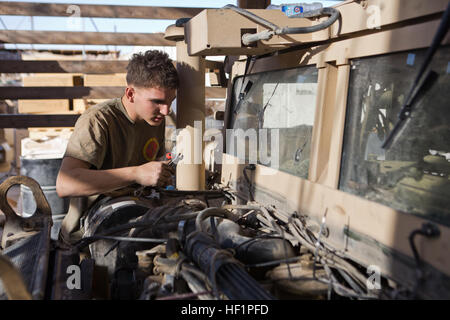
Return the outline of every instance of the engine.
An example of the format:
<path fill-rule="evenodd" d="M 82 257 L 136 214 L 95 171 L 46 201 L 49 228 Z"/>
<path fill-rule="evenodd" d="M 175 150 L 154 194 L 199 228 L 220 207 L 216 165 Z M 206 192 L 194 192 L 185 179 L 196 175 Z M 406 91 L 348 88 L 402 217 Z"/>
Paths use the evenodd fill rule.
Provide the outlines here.
<path fill-rule="evenodd" d="M 95 262 L 96 273 L 105 281 L 94 283 L 93 296 L 102 291 L 101 299 L 137 299 L 150 300 L 191 299 L 208 300 L 221 299 L 241 300 L 355 298 L 379 298 L 366 290 L 366 277 L 361 271 L 321 243 L 319 235 L 325 231 L 318 226 L 310 225 L 306 219 L 297 213 L 288 214 L 272 206 L 266 207 L 256 202 L 237 204 L 232 193 L 224 190 L 194 191 L 165 190 L 152 188 L 142 188 L 132 194 L 113 198 L 104 196 L 92 206 L 82 222 L 83 238 L 74 245 L 77 249 Z"/>

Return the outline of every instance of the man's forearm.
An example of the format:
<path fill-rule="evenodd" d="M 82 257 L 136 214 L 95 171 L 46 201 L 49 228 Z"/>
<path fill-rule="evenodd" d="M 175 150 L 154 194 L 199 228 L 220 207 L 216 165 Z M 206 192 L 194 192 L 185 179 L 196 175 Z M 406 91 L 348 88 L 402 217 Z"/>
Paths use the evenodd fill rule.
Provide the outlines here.
<path fill-rule="evenodd" d="M 60 172 L 56 184 L 57 192 L 60 197 L 68 197 L 87 196 L 104 193 L 124 187 L 125 187 L 136 182 L 135 177 L 136 167 L 124 167 L 126 168 L 121 168 L 105 170 L 95 170 L 83 168 L 74 168 L 66 172 Z"/>

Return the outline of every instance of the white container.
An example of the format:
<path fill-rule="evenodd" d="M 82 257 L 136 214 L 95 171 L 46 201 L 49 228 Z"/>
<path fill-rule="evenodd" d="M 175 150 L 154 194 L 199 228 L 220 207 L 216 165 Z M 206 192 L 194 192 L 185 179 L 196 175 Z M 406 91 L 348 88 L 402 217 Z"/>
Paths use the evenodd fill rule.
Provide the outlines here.
<path fill-rule="evenodd" d="M 311 11 L 317 10 L 323 8 L 322 4 L 318 2 L 313 2 L 315 3 L 299 3 L 285 4 L 281 4 L 281 9 L 288 17 L 293 16 Z"/>
<path fill-rule="evenodd" d="M 46 139 L 35 140 L 30 138 L 25 138 L 21 140 L 21 155 L 28 158 L 40 159 L 53 158 L 62 158 L 65 152 L 68 142 L 68 138 L 58 137 L 49 138 L 45 137 Z"/>

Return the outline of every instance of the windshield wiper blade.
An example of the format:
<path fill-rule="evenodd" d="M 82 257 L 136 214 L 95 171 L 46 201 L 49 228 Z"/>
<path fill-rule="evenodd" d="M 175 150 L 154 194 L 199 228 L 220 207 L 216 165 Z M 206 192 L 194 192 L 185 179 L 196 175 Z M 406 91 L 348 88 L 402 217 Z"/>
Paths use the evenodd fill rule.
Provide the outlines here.
<path fill-rule="evenodd" d="M 389 148 L 394 140 L 398 135 L 405 122 L 411 115 L 413 104 L 419 94 L 427 91 L 432 85 L 437 78 L 437 73 L 433 71 L 429 71 L 425 73 L 425 71 L 428 67 L 441 42 L 446 35 L 450 26 L 450 3 L 449 3 L 444 13 L 440 24 L 431 44 L 426 53 L 425 58 L 409 92 L 408 97 L 405 102 L 399 113 L 397 122 L 381 147 L 385 149 Z"/>
<path fill-rule="evenodd" d="M 421 96 L 430 89 L 437 79 L 439 75 L 435 71 L 429 70 L 422 79 L 422 81 L 417 85 L 413 87 L 405 103 L 401 109 L 398 115 L 398 120 L 381 147 L 385 149 L 389 148 L 394 140 L 405 126 L 407 118 L 410 118 L 413 105 L 420 95 Z"/>

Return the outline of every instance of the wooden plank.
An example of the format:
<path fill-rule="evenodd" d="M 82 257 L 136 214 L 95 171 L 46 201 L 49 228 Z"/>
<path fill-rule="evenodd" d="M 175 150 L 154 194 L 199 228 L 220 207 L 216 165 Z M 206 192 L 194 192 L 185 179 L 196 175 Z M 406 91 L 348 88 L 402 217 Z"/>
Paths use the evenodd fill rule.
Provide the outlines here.
<path fill-rule="evenodd" d="M 122 73 L 126 72 L 126 68 L 128 64 L 128 60 L 113 60 L 83 61 L 51 60 L 2 60 L 0 64 L 0 73 L 70 73 L 93 74 L 99 74 Z M 223 69 L 223 62 L 218 61 L 206 60 L 205 65 L 206 69 Z"/>
<path fill-rule="evenodd" d="M 89 108 L 103 102 L 109 100 L 107 99 L 73 99 L 73 111 L 78 113 L 82 113 Z"/>
<path fill-rule="evenodd" d="M 39 74 L 41 75 L 22 76 L 22 85 L 25 87 L 42 86 L 49 87 L 72 86 L 74 86 L 74 76 L 71 74 Z"/>
<path fill-rule="evenodd" d="M 74 32 L 54 31 L 0 30 L 0 43 L 29 44 L 73 44 L 96 45 L 122 45 L 145 46 L 175 46 L 175 42 L 166 40 L 164 38 L 164 33 L 125 33 L 103 32 Z"/>
<path fill-rule="evenodd" d="M 92 99 L 113 98 L 122 96 L 124 92 L 124 87 L 66 87 L 62 86 L 60 87 L 0 87 L 0 99 L 76 99 L 85 98 Z"/>
<path fill-rule="evenodd" d="M 172 7 L 142 6 L 127 6 L 105 5 L 85 5 L 79 4 L 75 6 L 68 4 L 35 3 L 19 2 L 0 2 L 0 15 L 13 15 L 36 16 L 49 16 L 68 17 L 79 13 L 81 17 L 125 18 L 150 19 L 162 19 L 175 20 L 180 18 L 191 17 L 195 16 L 206 8 Z"/>
<path fill-rule="evenodd" d="M 59 61 L 53 60 L 30 61 L 16 60 L 6 60 L 0 62 L 0 73 L 70 73 L 93 74 L 100 74 L 119 73 L 126 72 L 126 66 L 128 65 L 128 61 L 68 61 L 63 60 Z"/>
<path fill-rule="evenodd" d="M 18 102 L 18 113 L 42 113 L 40 114 L 47 113 L 64 113 L 70 111 L 69 100 L 65 99 L 61 100 L 57 99 L 41 100 L 23 100 L 19 99 Z"/>
<path fill-rule="evenodd" d="M 126 74 L 124 73 L 120 73 L 118 74 L 106 74 L 101 75 L 95 74 L 85 74 L 84 77 L 84 85 L 88 87 L 107 86 L 119 86 L 126 87 L 127 83 L 126 78 Z"/>
<path fill-rule="evenodd" d="M 271 0 L 238 0 L 238 7 L 246 9 L 264 9 L 271 4 Z"/>
<path fill-rule="evenodd" d="M 0 99 L 9 99 L 13 100 L 18 99 L 84 99 L 82 98 L 91 99 L 104 99 L 120 97 L 123 95 L 125 87 L 0 87 Z M 218 87 L 207 87 L 205 91 L 206 98 L 226 98 L 226 88 Z"/>
<path fill-rule="evenodd" d="M 207 99 L 225 99 L 226 97 L 227 88 L 223 87 L 206 87 L 205 90 L 205 95 Z"/>
<path fill-rule="evenodd" d="M 0 114 L 0 128 L 17 128 L 40 127 L 73 127 L 75 123 L 80 115 L 78 114 L 38 115 L 28 115 L 6 114 Z"/>
<path fill-rule="evenodd" d="M 73 127 L 52 127 L 46 128 L 37 127 L 33 128 L 29 128 L 28 130 L 29 136 L 30 139 L 35 140 L 39 140 L 44 139 L 50 137 L 61 137 L 64 139 L 69 139 L 74 129 Z"/>

